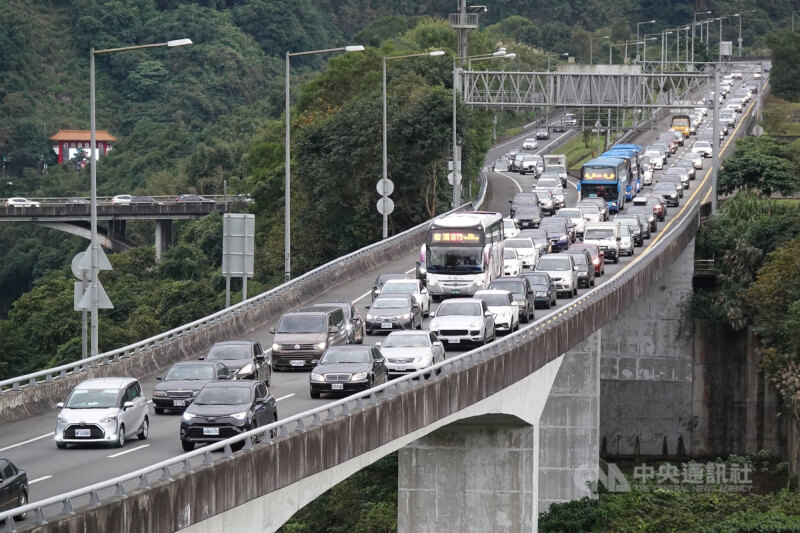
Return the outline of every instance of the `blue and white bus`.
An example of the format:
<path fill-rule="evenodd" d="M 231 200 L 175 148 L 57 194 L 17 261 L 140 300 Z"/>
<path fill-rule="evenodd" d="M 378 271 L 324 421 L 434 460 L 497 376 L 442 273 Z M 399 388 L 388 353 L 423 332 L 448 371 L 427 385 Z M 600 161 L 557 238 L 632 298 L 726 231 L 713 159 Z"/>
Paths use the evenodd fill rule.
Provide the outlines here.
<path fill-rule="evenodd" d="M 475 211 L 451 214 L 434 220 L 429 227 L 425 243 L 421 246 L 420 257 L 420 270 L 424 272 L 427 289 L 435 301 L 445 296 L 472 296 L 476 291 L 488 288 L 489 283 L 502 275 L 504 242 L 503 217 L 500 213 Z"/>
<path fill-rule="evenodd" d="M 627 171 L 627 183 L 625 193 L 626 201 L 632 201 L 633 197 L 641 190 L 641 179 L 638 170 L 638 159 L 636 151 L 613 147 L 599 156 L 601 157 L 611 157 L 625 160 Z"/>
<path fill-rule="evenodd" d="M 628 184 L 628 164 L 624 159 L 609 157 L 598 157 L 587 162 L 582 166 L 578 192 L 581 199 L 591 197 L 599 197 L 606 201 L 610 212 L 615 213 L 622 209 L 625 203 L 625 191 Z"/>

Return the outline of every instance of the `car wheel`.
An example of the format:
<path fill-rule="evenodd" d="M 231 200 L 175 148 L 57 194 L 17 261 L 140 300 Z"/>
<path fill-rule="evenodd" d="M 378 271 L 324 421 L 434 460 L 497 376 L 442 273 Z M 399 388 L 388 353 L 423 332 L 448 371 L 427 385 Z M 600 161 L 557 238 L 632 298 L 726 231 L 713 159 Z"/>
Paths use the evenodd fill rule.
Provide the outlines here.
<path fill-rule="evenodd" d="M 28 500 L 27 494 L 23 489 L 20 493 L 17 499 L 17 503 L 16 507 L 21 507 L 26 505 Z M 27 516 L 27 511 L 15 516 L 14 515 L 14 519 L 20 521 L 24 521 Z"/>
<path fill-rule="evenodd" d="M 60 449 L 65 449 L 67 446 L 67 444 L 62 442 L 56 442 L 57 448 Z"/>
<path fill-rule="evenodd" d="M 590 284 L 591 287 L 594 287 L 596 285 L 595 278 L 592 278 Z"/>
<path fill-rule="evenodd" d="M 312 389 L 311 391 L 310 389 L 310 397 L 313 399 L 319 399 L 320 397 L 321 396 L 319 391 L 316 391 Z"/>
<path fill-rule="evenodd" d="M 613 262 L 614 264 L 618 264 L 619 262 L 619 257 L 618 255 L 614 257 Z"/>
<path fill-rule="evenodd" d="M 164 408 L 154 407 L 155 414 L 159 415 L 163 415 L 165 411 L 165 409 Z"/>
<path fill-rule="evenodd" d="M 137 436 L 138 436 L 139 440 L 145 440 L 148 438 L 149 434 L 149 418 L 145 415 L 140 431 Z"/>
<path fill-rule="evenodd" d="M 577 296 L 578 294 L 578 287 L 576 287 L 578 286 L 574 287 L 573 292 L 573 296 Z"/>
<path fill-rule="evenodd" d="M 125 429 L 124 425 L 120 425 L 119 432 L 117 440 L 115 443 L 115 447 L 121 448 L 124 446 L 125 442 Z"/>
<path fill-rule="evenodd" d="M 195 447 L 195 443 L 193 442 L 182 440 L 182 447 L 184 451 L 188 452 L 193 451 Z"/>

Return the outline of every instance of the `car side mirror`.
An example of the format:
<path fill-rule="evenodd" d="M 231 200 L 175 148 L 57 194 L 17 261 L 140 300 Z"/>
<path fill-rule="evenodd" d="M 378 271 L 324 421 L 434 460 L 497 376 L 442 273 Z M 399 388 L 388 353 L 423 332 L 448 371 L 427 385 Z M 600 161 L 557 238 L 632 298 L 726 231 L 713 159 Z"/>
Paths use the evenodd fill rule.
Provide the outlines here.
<path fill-rule="evenodd" d="M 201 356 L 197 358 L 199 359 L 197 360 L 205 360 L 205 356 Z"/>
<path fill-rule="evenodd" d="M 375 345 L 376 347 L 380 347 L 382 346 L 382 342 L 378 341 L 380 342 L 376 342 Z"/>
<path fill-rule="evenodd" d="M 264 354 L 259 354 L 255 356 L 256 360 L 264 362 L 265 358 Z"/>
<path fill-rule="evenodd" d="M 156 376 L 156 380 L 161 381 L 163 380 L 163 376 Z"/>
<path fill-rule="evenodd" d="M 621 241 L 621 237 L 617 237 L 616 239 L 619 243 Z"/>
<path fill-rule="evenodd" d="M 370 309 L 371 306 L 369 305 L 365 305 L 366 310 L 367 309 Z"/>
<path fill-rule="evenodd" d="M 437 340 L 438 341 L 433 342 L 433 346 L 442 346 L 442 342 Z"/>
<path fill-rule="evenodd" d="M 494 316 L 494 315 L 491 311 L 487 310 L 484 314 L 484 316 Z"/>
<path fill-rule="evenodd" d="M 57 404 L 56 402 L 56 407 L 59 408 L 63 408 L 64 406 L 64 402 L 58 402 Z"/>
<path fill-rule="evenodd" d="M 339 332 L 339 328 L 336 326 L 330 326 L 329 329 L 329 333 L 337 333 Z"/>
<path fill-rule="evenodd" d="M 276 332 L 276 327 L 270 327 L 269 331 L 271 334 L 275 334 Z"/>
<path fill-rule="evenodd" d="M 134 406 L 133 402 L 129 401 L 128 401 L 123 404 L 123 410 L 126 410 L 130 408 L 133 408 Z"/>

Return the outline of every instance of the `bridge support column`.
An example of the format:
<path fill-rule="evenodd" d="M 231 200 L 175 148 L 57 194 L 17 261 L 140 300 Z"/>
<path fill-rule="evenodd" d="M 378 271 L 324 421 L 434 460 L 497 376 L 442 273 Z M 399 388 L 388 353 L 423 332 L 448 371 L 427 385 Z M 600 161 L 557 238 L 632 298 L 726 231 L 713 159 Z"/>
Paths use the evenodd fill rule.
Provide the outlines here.
<path fill-rule="evenodd" d="M 173 221 L 170 219 L 163 219 L 159 220 L 156 220 L 155 233 L 155 252 L 156 262 L 160 264 L 163 254 L 173 245 Z"/>
<path fill-rule="evenodd" d="M 538 514 L 546 511 L 552 503 L 559 503 L 578 499 L 592 495 L 589 484 L 597 481 L 599 465 L 600 369 L 601 332 L 597 331 L 566 354 L 559 369 L 540 419 L 538 434 Z"/>
<path fill-rule="evenodd" d="M 110 220 L 108 223 L 108 234 L 111 241 L 112 247 L 115 251 L 122 251 L 126 248 L 119 243 L 125 241 L 126 229 L 126 220 Z"/>
<path fill-rule="evenodd" d="M 695 423 L 692 413 L 693 383 L 692 325 L 681 319 L 683 305 L 691 295 L 694 264 L 694 239 L 660 278 L 617 318 L 602 328 L 601 389 L 601 453 L 605 456 L 633 456 L 684 457 L 692 453 L 691 438 Z"/>
<path fill-rule="evenodd" d="M 440 533 L 472 531 L 499 532 L 535 532 L 536 515 L 535 496 L 535 428 L 511 415 L 484 415 L 449 424 L 399 450 L 398 509 L 398 533 Z"/>

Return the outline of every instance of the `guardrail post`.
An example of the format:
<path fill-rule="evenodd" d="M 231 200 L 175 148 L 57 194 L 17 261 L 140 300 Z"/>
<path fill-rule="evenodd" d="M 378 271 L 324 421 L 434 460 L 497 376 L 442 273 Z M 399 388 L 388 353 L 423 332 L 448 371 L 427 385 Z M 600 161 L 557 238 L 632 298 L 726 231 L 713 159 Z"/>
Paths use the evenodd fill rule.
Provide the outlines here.
<path fill-rule="evenodd" d="M 169 467 L 165 464 L 162 468 L 162 474 L 160 478 L 160 481 L 172 481 L 173 479 L 170 472 Z"/>
<path fill-rule="evenodd" d="M 203 466 L 211 466 L 214 464 L 213 461 L 210 451 L 206 450 L 204 455 Z"/>
<path fill-rule="evenodd" d="M 191 462 L 189 458 L 185 458 L 183 462 L 183 467 L 182 472 L 186 474 L 188 474 L 192 473 L 193 469 L 192 468 Z"/>
<path fill-rule="evenodd" d="M 117 482 L 116 487 L 115 497 L 120 498 L 125 498 L 127 497 L 125 489 L 122 483 L 121 482 Z"/>
<path fill-rule="evenodd" d="M 99 506 L 101 502 L 100 495 L 99 497 L 99 492 L 95 489 L 93 489 L 90 494 L 90 500 L 89 505 L 92 506 Z"/>
<path fill-rule="evenodd" d="M 71 498 L 67 497 L 64 501 L 63 505 L 62 514 L 72 515 L 74 514 L 74 510 L 72 505 Z"/>

